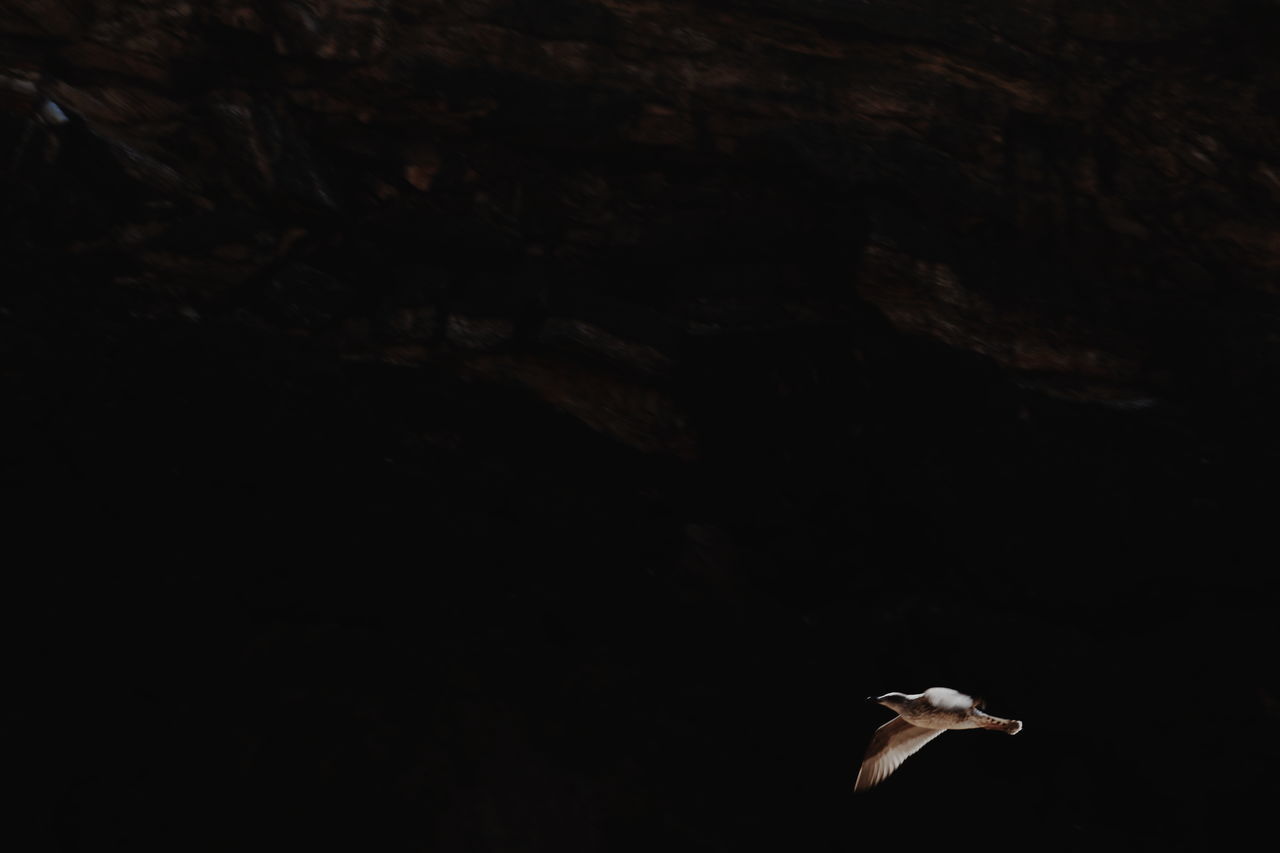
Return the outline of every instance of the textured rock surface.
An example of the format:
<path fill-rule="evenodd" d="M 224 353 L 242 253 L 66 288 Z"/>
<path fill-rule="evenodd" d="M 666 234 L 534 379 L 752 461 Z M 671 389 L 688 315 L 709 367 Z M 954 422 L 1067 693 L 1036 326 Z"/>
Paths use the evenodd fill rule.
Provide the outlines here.
<path fill-rule="evenodd" d="M 114 284 L 202 309 L 264 287 L 279 267 L 321 255 L 361 280 L 338 283 L 376 302 L 377 282 L 400 281 L 475 300 L 484 315 L 522 321 L 509 349 L 520 354 L 547 337 L 538 328 L 574 290 L 625 306 L 626 275 L 653 282 L 639 299 L 666 336 L 767 324 L 801 327 L 867 299 L 899 326 L 981 354 L 1043 388 L 1086 399 L 1134 400 L 1179 394 L 1274 362 L 1268 322 L 1280 252 L 1274 103 L 1280 82 L 1259 41 L 1276 23 L 1269 3 L 1165 3 L 1160 13 L 1112 4 L 769 3 L 423 2 L 135 3 L 8 4 L 9 79 L 29 79 L 75 119 L 69 128 L 28 130 L 32 112 L 9 108 L 11 162 L 67 139 L 44 164 L 97 207 L 75 242 L 41 250 L 113 254 L 122 267 Z M 342 343 L 350 357 L 402 360 L 406 340 L 387 347 L 385 323 L 352 305 L 338 314 L 304 305 L 310 291 L 300 287 L 275 321 L 313 327 L 315 312 L 349 331 Z M 727 281 L 772 261 L 798 269 L 783 299 L 732 308 L 687 267 L 713 265 Z M 444 288 L 426 267 L 457 267 L 464 257 L 486 267 Z M 10 173 L 26 194 L 49 194 L 38 175 Z M 649 342 L 613 336 L 620 363 Z M 383 295 L 379 319 L 407 309 Z"/>
<path fill-rule="evenodd" d="M 842 849 L 895 832 L 906 808 L 847 801 L 868 718 L 853 709 L 865 693 L 933 684 L 1010 693 L 1006 711 L 1045 731 L 1020 757 L 973 771 L 1018 819 L 993 828 L 985 792 L 940 804 L 934 831 L 1011 847 L 1051 825 L 1063 849 L 1193 841 L 1273 801 L 1279 687 L 1269 663 L 1278 609 L 1255 549 L 1268 542 L 1280 448 L 1272 406 L 1280 351 L 1280 59 L 1280 4 L 1264 1 L 871 0 L 0 0 L 0 374 L 4 483 L 24 508 L 11 522 L 73 568 L 40 580 L 33 695 L 15 730 L 32 731 L 33 805 L 51 849 L 291 849 L 335 838 L 353 850 Z M 1116 692 L 1136 676 L 1156 684 L 1190 682 L 1186 732 L 1172 719 L 1141 744 L 1075 732 L 1053 703 L 1058 691 Z M 977 659 L 954 636 L 971 629 L 1015 646 Z M 933 625 L 911 645 L 886 639 L 924 617 Z M 1213 697 L 1222 683 L 1239 685 L 1230 714 Z M 923 773 L 900 789 L 936 794 Z"/>

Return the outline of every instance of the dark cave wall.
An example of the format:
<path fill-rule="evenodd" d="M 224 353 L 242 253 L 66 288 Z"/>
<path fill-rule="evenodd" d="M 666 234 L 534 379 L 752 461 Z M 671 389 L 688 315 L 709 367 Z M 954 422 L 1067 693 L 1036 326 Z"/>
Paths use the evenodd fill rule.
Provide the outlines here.
<path fill-rule="evenodd" d="M 1113 402 L 1187 393 L 1268 370 L 1277 183 L 1274 156 L 1276 69 L 1262 46 L 1277 22 L 1270 3 L 1165 3 L 1157 10 L 1108 4 L 711 3 L 361 3 L 53 4 L 50 10 L 8 3 L 9 80 L 28 79 L 75 118 L 70 126 L 31 134 L 32 104 L 8 108 L 11 159 L 26 176 L 17 182 L 58 220 L 21 239 L 66 252 L 142 301 L 204 309 L 253 302 L 279 326 L 339 334 L 347 356 L 399 362 L 453 355 L 460 369 L 525 386 L 632 444 L 681 450 L 678 407 L 646 390 L 678 358 L 663 349 L 674 337 L 774 324 L 799 328 L 871 301 L 898 326 L 979 353 L 1053 392 Z M 599 351 L 627 423 L 591 403 L 596 374 L 552 379 Z M 561 357 L 553 368 L 525 353 L 546 344 Z M 649 374 L 644 391 L 627 384 L 626 372 Z M 30 172 L 54 169 L 46 187 Z"/>
<path fill-rule="evenodd" d="M 306 844 L 437 850 L 856 848 L 899 834 L 904 819 L 926 840 L 1000 849 L 1195 845 L 1263 812 L 1274 796 L 1276 604 L 1268 557 L 1276 473 L 1275 354 L 1277 6 L 1271 3 L 599 2 L 0 2 L 2 463 L 14 540 L 37 547 L 18 635 L 23 804 L 50 849 L 278 849 Z M 936 683 L 973 691 L 1028 726 L 1015 740 L 949 734 L 868 799 L 850 797 L 857 760 L 880 717 L 863 696 Z M 1140 731 L 1076 716 L 1080 696 L 1107 708 L 1136 682 L 1178 704 Z M 937 819 L 919 826 L 914 798 L 928 798 Z"/>

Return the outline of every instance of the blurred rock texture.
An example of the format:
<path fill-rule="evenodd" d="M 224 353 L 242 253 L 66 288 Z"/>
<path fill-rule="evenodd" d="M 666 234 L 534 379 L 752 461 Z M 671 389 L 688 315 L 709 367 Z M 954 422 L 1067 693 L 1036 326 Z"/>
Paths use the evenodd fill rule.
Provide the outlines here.
<path fill-rule="evenodd" d="M 1280 13 L 1272 2 L 1051 3 L 673 2 L 351 0 L 347 2 L 8 2 L 2 11 L 7 216 L 22 224 L 5 238 L 9 264 L 79 266 L 157 310 L 204 312 L 257 298 L 274 325 L 333 338 L 346 357 L 399 363 L 446 362 L 468 375 L 521 384 L 623 442 L 660 453 L 696 452 L 668 384 L 682 338 L 839 325 L 865 300 L 898 327 L 979 354 L 1047 392 L 1121 404 L 1184 394 L 1201 383 L 1251 379 L 1274 366 L 1275 273 L 1280 260 L 1280 166 L 1274 150 L 1280 71 L 1265 49 Z M 65 126 L 42 125 L 37 107 L 46 98 L 71 117 Z M 635 307 L 645 319 L 617 329 L 608 320 Z"/>
<path fill-rule="evenodd" d="M 338 806 L 381 809 L 382 830 L 405 849 L 506 850 L 822 848 L 874 819 L 834 797 L 869 732 L 845 730 L 845 686 L 813 687 L 861 659 L 868 692 L 923 689 L 900 672 L 965 674 L 982 683 L 1020 683 L 1028 707 L 992 707 L 996 713 L 1052 719 L 1055 679 L 1081 691 L 1216 675 L 1240 685 L 1239 733 L 1275 729 L 1280 683 L 1252 666 L 1276 640 L 1274 603 L 1251 552 L 1273 520 L 1269 483 L 1280 470 L 1273 405 L 1280 357 L 1280 3 L 1259 0 L 0 0 L 0 382 L 7 397 L 5 474 L 47 547 L 186 555 L 171 587 L 226 638 L 184 628 L 180 617 L 120 636 L 93 603 L 105 595 L 133 625 L 150 625 L 151 580 L 122 593 L 80 562 L 52 600 L 49 625 L 97 625 L 127 659 L 160 631 L 184 651 L 154 665 L 179 681 L 118 694 L 104 731 L 143 714 L 223 723 L 207 757 L 245 789 L 233 811 L 345 827 Z M 1039 783 L 988 780 L 1030 820 L 1060 826 L 1060 849 L 1102 849 L 1105 820 L 1124 820 L 1129 840 L 1195 838 L 1226 806 L 1266 802 L 1275 782 L 1243 758 L 1195 794 L 1153 743 L 1141 779 L 1101 781 L 1094 767 L 1132 754 L 1121 741 L 1087 742 L 1062 729 L 1041 748 Z M 116 786 L 95 769 L 58 794 L 59 851 L 130 833 L 112 828 L 160 796 L 174 825 L 153 830 L 170 849 L 290 849 L 291 842 L 224 825 L 193 842 L 179 825 L 197 808 L 144 773 Z M 927 614 L 941 637 L 966 625 L 1016 638 L 1023 652 L 975 663 L 959 647 L 927 657 L 886 647 L 885 635 Z M 353 649 L 367 649 L 380 687 L 347 687 L 302 665 L 325 658 L 358 682 Z M 187 666 L 269 710 L 215 706 Z M 398 693 L 397 667 L 419 668 L 447 700 Z M 758 678 L 796 702 L 752 712 Z M 269 627 L 231 630 L 228 616 L 247 600 Z M 1205 730 L 1224 721 L 1204 692 L 1187 712 Z M 1192 762 L 1229 748 L 1202 735 Z M 767 800 L 759 768 L 790 789 Z M 778 722 L 797 743 L 758 742 Z M 240 685 L 227 656 L 243 655 L 250 686 Z M 362 571 L 315 568 L 338 553 Z M 974 825 L 973 797 L 946 814 Z M 223 562 L 213 575 L 192 566 L 213 552 Z M 161 756 L 167 731 L 140 736 Z M 1280 758 L 1273 735 L 1256 755 Z"/>

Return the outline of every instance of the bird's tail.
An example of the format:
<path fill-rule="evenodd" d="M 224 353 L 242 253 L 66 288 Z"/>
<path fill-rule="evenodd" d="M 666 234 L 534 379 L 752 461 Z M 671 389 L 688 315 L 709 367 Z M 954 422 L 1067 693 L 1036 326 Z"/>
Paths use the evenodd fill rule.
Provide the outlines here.
<path fill-rule="evenodd" d="M 987 729 L 1003 731 L 1011 735 L 1019 733 L 1023 727 L 1022 722 L 1017 720 L 1010 720 L 986 715 L 986 719 L 982 722 L 982 727 Z"/>

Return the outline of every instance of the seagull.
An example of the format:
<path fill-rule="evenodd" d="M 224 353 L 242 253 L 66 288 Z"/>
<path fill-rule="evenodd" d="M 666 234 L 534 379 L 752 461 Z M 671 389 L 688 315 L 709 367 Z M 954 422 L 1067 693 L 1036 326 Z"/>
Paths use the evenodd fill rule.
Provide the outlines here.
<path fill-rule="evenodd" d="M 864 791 L 880 783 L 895 771 L 904 761 L 945 730 L 984 728 L 1015 734 L 1022 730 L 1022 722 L 988 715 L 978 708 L 979 703 L 971 697 L 950 688 L 934 687 L 918 694 L 889 693 L 867 699 L 896 711 L 899 715 L 881 727 L 875 732 L 862 763 L 855 785 L 855 791 Z"/>

